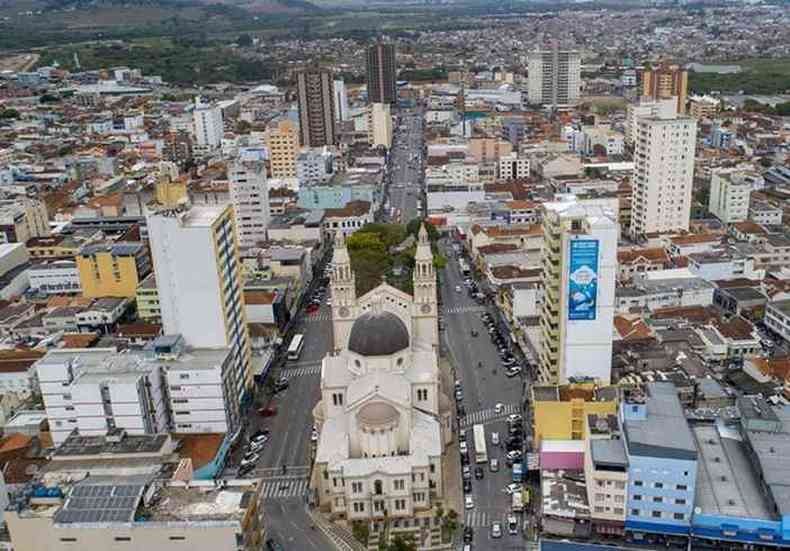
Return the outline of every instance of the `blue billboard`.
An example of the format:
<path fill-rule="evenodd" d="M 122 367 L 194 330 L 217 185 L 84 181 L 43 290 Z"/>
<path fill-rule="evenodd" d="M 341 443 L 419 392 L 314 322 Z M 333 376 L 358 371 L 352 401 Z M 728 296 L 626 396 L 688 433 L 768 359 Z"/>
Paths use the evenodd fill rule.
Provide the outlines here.
<path fill-rule="evenodd" d="M 599 244 L 598 240 L 570 240 L 568 291 L 568 320 L 595 320 L 597 312 L 598 268 L 598 262 Z"/>

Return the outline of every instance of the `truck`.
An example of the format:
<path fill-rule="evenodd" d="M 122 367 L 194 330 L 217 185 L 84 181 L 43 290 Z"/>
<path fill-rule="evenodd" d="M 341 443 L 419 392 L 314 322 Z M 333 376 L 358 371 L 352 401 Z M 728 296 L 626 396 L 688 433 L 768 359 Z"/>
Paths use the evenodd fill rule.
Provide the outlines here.
<path fill-rule="evenodd" d="M 523 512 L 524 504 L 522 494 L 520 491 L 517 491 L 512 493 L 512 512 Z"/>

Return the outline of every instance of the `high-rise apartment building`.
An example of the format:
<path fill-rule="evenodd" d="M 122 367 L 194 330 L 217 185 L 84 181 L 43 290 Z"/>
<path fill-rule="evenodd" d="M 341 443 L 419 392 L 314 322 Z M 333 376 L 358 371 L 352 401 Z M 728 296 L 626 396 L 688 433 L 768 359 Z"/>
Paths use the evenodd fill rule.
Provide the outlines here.
<path fill-rule="evenodd" d="M 635 166 L 633 182 L 632 211 L 630 233 L 633 238 L 638 239 L 652 233 L 689 230 L 696 138 L 696 120 L 671 113 L 660 113 L 656 116 L 636 118 L 636 138 L 634 146 L 634 156 Z"/>
<path fill-rule="evenodd" d="M 296 160 L 299 150 L 299 134 L 298 130 L 292 121 L 287 119 L 283 119 L 277 123 L 275 127 L 267 129 L 264 135 L 264 142 L 269 152 L 271 177 L 275 179 L 296 178 Z"/>
<path fill-rule="evenodd" d="M 267 236 L 266 232 L 270 217 L 266 161 L 268 157 L 268 151 L 262 147 L 246 147 L 239 150 L 238 157 L 230 164 L 228 172 L 229 180 L 229 192 L 234 211 L 240 247 L 246 249 L 257 246 L 266 241 Z"/>
<path fill-rule="evenodd" d="M 90 298 L 110 297 L 123 298 L 131 298 L 135 297 L 138 285 L 151 272 L 151 261 L 148 250 L 142 242 L 108 242 L 106 243 L 93 243 L 84 245 L 75 259 L 80 277 L 80 285 L 84 296 Z"/>
<path fill-rule="evenodd" d="M 371 146 L 383 146 L 388 149 L 392 146 L 393 130 L 391 110 L 390 104 L 384 103 L 373 103 L 368 106 L 368 119 L 367 123 L 368 129 L 368 141 Z"/>
<path fill-rule="evenodd" d="M 394 45 L 378 43 L 368 48 L 366 64 L 368 103 L 386 103 L 393 104 L 397 102 L 396 74 L 396 57 Z"/>
<path fill-rule="evenodd" d="M 308 147 L 319 147 L 336 144 L 335 127 L 335 112 L 334 81 L 332 75 L 329 71 L 317 68 L 311 68 L 297 72 L 296 77 L 300 126 L 300 137 L 301 145 Z"/>
<path fill-rule="evenodd" d="M 349 119 L 349 106 L 347 92 L 345 84 L 343 80 L 334 80 L 334 96 L 335 118 L 336 121 L 345 121 Z"/>
<path fill-rule="evenodd" d="M 677 106 L 677 112 L 685 115 L 687 98 L 688 72 L 678 65 L 666 63 L 662 63 L 656 68 L 649 67 L 642 70 L 642 95 L 647 96 L 655 100 L 659 99 L 676 98 Z"/>
<path fill-rule="evenodd" d="M 579 51 L 561 50 L 556 46 L 550 50 L 541 50 L 528 53 L 528 99 L 531 104 L 543 104 L 556 106 L 571 105 L 577 102 L 580 96 L 581 78 L 581 57 Z"/>
<path fill-rule="evenodd" d="M 611 377 L 612 329 L 614 313 L 614 294 L 617 271 L 616 254 L 619 234 L 615 200 L 577 200 L 575 196 L 568 195 L 555 202 L 545 203 L 543 216 L 544 236 L 542 267 L 542 281 L 544 297 L 540 320 L 542 339 L 539 362 L 539 380 L 544 383 L 564 384 L 572 380 L 591 379 L 608 385 Z"/>
<path fill-rule="evenodd" d="M 655 99 L 646 96 L 642 96 L 634 103 L 628 103 L 626 114 L 624 143 L 632 147 L 636 140 L 637 124 L 637 119 L 641 117 L 660 117 L 665 118 L 677 114 L 677 103 L 674 97 L 659 99 Z"/>
<path fill-rule="evenodd" d="M 188 346 L 199 348 L 229 347 L 232 353 L 233 387 L 234 393 L 241 402 L 252 385 L 250 338 L 245 318 L 237 237 L 232 207 L 228 205 L 213 205 L 166 209 L 151 213 L 146 218 L 157 283 L 162 323 L 165 334 L 183 336 Z"/>
<path fill-rule="evenodd" d="M 200 98 L 196 98 L 193 113 L 193 119 L 196 144 L 201 147 L 211 149 L 220 147 L 223 135 L 223 123 L 222 110 L 218 105 L 201 103 Z"/>

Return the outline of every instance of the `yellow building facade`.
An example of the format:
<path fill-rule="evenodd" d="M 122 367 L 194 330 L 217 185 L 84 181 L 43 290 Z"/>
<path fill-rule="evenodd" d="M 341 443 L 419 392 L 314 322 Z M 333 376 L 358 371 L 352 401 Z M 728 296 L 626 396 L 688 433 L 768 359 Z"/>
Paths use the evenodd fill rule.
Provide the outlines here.
<path fill-rule="evenodd" d="M 140 242 L 121 242 L 119 243 L 98 243 L 84 246 L 76 258 L 83 294 L 87 298 L 109 297 L 126 298 L 136 298 L 138 284 L 151 272 L 151 263 L 147 248 Z"/>
<path fill-rule="evenodd" d="M 292 121 L 288 120 L 281 120 L 277 126 L 266 131 L 264 139 L 266 147 L 269 149 L 271 177 L 275 179 L 296 178 L 296 160 L 299 150 L 299 135 L 298 130 Z"/>
<path fill-rule="evenodd" d="M 536 447 L 544 440 L 582 440 L 586 433 L 587 416 L 593 414 L 600 416 L 616 415 L 619 399 L 619 393 L 617 387 L 596 387 L 593 383 L 557 386 L 553 385 L 537 385 L 532 388 L 533 426 Z"/>

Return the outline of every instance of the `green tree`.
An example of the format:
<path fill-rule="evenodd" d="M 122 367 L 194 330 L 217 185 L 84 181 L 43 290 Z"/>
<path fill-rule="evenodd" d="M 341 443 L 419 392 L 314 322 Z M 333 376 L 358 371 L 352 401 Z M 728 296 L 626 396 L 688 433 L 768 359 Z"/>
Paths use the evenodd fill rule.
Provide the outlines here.
<path fill-rule="evenodd" d="M 249 134 L 252 129 L 252 124 L 245 120 L 239 120 L 236 127 L 236 132 L 239 134 Z"/>
<path fill-rule="evenodd" d="M 0 119 L 19 119 L 19 112 L 14 109 L 0 109 Z"/>
<path fill-rule="evenodd" d="M 784 102 L 776 105 L 775 110 L 776 114 L 780 116 L 790 116 L 790 102 Z"/>
<path fill-rule="evenodd" d="M 417 546 L 411 534 L 405 535 L 398 534 L 393 537 L 388 545 L 382 547 L 387 551 L 417 551 Z"/>
<path fill-rule="evenodd" d="M 347 246 L 350 251 L 367 251 L 384 252 L 386 249 L 385 245 L 379 233 L 371 231 L 365 231 L 364 228 L 361 230 L 356 232 L 349 237 L 347 241 Z"/>
<path fill-rule="evenodd" d="M 361 543 L 366 546 L 368 542 L 370 529 L 368 523 L 360 521 L 357 521 L 352 524 L 352 533 L 355 539 Z"/>

